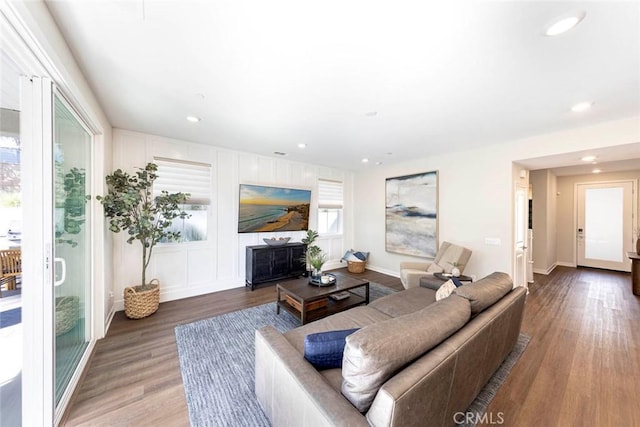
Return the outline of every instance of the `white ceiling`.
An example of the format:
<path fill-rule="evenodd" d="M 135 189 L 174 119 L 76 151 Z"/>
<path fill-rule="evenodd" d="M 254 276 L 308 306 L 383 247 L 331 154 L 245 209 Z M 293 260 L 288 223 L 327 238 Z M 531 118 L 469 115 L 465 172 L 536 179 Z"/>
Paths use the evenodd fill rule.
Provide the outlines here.
<path fill-rule="evenodd" d="M 455 151 L 640 114 L 640 4 L 636 2 L 577 2 L 363 1 L 158 1 L 126 1 L 46 0 L 48 6 L 114 127 L 268 155 L 276 151 L 287 152 L 289 159 L 356 170 L 382 162 L 386 164 L 447 151 Z M 557 38 L 542 36 L 546 24 L 575 9 L 587 12 L 582 24 Z M 592 109 L 580 115 L 569 110 L 574 103 L 587 100 L 595 101 Z M 184 120 L 189 114 L 203 118 L 194 125 Z M 364 156 L 371 160 L 367 166 L 359 162 Z M 297 143 L 307 143 L 306 150 L 297 149 Z"/>

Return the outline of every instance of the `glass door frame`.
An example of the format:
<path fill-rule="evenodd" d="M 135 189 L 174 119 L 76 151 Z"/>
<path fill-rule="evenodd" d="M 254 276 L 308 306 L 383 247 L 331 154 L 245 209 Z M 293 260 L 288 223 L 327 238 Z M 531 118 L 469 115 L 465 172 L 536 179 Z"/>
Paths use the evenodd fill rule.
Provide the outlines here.
<path fill-rule="evenodd" d="M 113 313 L 112 298 L 109 294 L 111 274 L 106 265 L 111 258 L 110 252 L 111 242 L 106 236 L 105 223 L 100 205 L 94 199 L 90 202 L 95 215 L 91 225 L 92 241 L 91 246 L 93 270 L 91 279 L 93 294 L 87 304 L 91 304 L 91 339 L 69 388 L 56 409 L 53 385 L 54 375 L 53 258 L 52 136 L 52 105 L 54 85 L 93 136 L 90 194 L 102 194 L 105 190 L 103 179 L 104 172 L 111 162 L 105 158 L 105 129 L 109 139 L 111 130 L 107 121 L 94 113 L 97 103 L 73 80 L 82 77 L 74 67 L 62 62 L 54 48 L 46 44 L 44 35 L 30 28 L 39 21 L 33 17 L 33 9 L 22 3 L 0 0 L 0 44 L 21 69 L 21 130 L 24 224 L 22 238 L 23 266 L 23 283 L 37 283 L 38 286 L 23 287 L 23 330 L 22 425 L 59 425 L 72 393 L 95 345 L 96 339 L 103 337 Z"/>
<path fill-rule="evenodd" d="M 626 254 L 626 250 L 632 250 L 635 239 L 636 226 L 635 222 L 638 215 L 638 179 L 625 179 L 606 181 L 578 182 L 574 184 L 574 220 L 573 229 L 575 234 L 574 253 L 574 265 L 578 266 L 583 264 L 589 267 L 609 269 L 620 271 L 631 272 L 631 263 Z M 591 187 L 597 187 L 601 186 L 606 187 L 621 187 L 626 184 L 631 184 L 631 195 L 630 200 L 625 198 L 623 202 L 630 204 L 631 212 L 630 216 L 626 217 L 627 212 L 623 210 L 623 214 L 631 223 L 631 231 L 628 237 L 623 235 L 623 254 L 622 261 L 618 263 L 594 260 L 587 260 L 581 263 L 580 250 L 580 241 L 581 237 L 579 231 L 582 226 L 579 219 L 580 211 L 583 207 L 580 206 L 581 200 L 580 194 L 581 190 Z"/>
<path fill-rule="evenodd" d="M 92 226 L 92 219 L 96 212 L 91 201 L 95 200 L 93 181 L 93 166 L 95 162 L 94 153 L 95 135 L 76 111 L 74 107 L 58 89 L 53 84 L 51 100 L 53 120 L 51 146 L 51 189 L 55 188 L 54 165 L 54 148 L 56 141 L 54 141 L 56 116 L 55 111 L 55 102 L 57 98 L 81 126 L 86 133 L 90 136 L 88 161 L 90 173 L 86 175 L 85 189 L 92 198 L 85 204 L 86 215 L 90 220 L 84 223 L 87 234 L 89 232 L 88 247 L 90 252 L 88 266 L 90 271 L 89 276 L 93 279 L 95 263 L 94 250 L 95 246 L 94 233 Z M 83 360 L 86 364 L 90 356 L 89 348 L 90 342 L 95 342 L 94 335 L 95 328 L 93 315 L 95 306 L 93 287 L 90 282 L 84 302 L 85 307 L 81 308 L 85 314 L 85 336 L 88 341 L 78 364 L 75 368 L 66 388 L 61 396 L 57 406 L 55 404 L 57 374 L 55 370 L 57 353 L 55 326 L 56 319 L 54 311 L 52 322 L 54 358 L 53 356 L 54 404 L 57 415 L 62 416 L 62 411 L 71 398 L 75 386 L 79 381 L 82 370 L 78 368 L 83 366 Z M 57 268 L 57 254 L 52 249 L 53 269 L 53 292 L 51 301 L 55 306 L 55 284 Z M 55 206 L 52 194 L 52 209 L 50 213 L 52 220 L 52 248 L 57 247 L 53 234 L 55 227 Z"/>

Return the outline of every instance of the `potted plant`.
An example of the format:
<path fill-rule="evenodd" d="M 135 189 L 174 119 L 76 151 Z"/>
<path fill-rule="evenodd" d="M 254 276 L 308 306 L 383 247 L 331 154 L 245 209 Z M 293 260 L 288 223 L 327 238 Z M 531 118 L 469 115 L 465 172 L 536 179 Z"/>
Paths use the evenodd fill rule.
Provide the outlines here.
<path fill-rule="evenodd" d="M 308 229 L 305 238 L 301 239 L 301 242 L 306 245 L 305 256 L 301 257 L 301 261 L 305 263 L 307 273 L 307 277 L 312 266 L 311 265 L 310 259 L 321 251 L 320 247 L 313 244 L 319 236 L 319 234 L 316 230 Z"/>
<path fill-rule="evenodd" d="M 172 220 L 176 218 L 187 218 L 188 214 L 180 209 L 180 205 L 185 203 L 190 194 L 181 192 L 169 194 L 166 190 L 154 198 L 152 194 L 153 183 L 157 177 L 157 165 L 149 162 L 145 168 L 141 168 L 133 175 L 119 169 L 107 176 L 108 195 L 96 197 L 104 205 L 105 216 L 109 218 L 110 230 L 116 233 L 125 230 L 129 236 L 127 243 L 132 244 L 136 239 L 142 246 L 141 281 L 138 285 L 125 288 L 124 293 L 125 313 L 127 317 L 137 319 L 145 317 L 157 311 L 159 304 L 159 284 L 156 279 L 146 283 L 146 273 L 155 245 L 161 241 L 175 241 L 181 236 L 179 232 L 170 230 Z"/>
<path fill-rule="evenodd" d="M 327 260 L 327 256 L 320 248 L 312 254 L 307 256 L 308 261 L 313 270 L 311 276 L 312 280 L 319 281 L 322 275 L 322 268 Z"/>

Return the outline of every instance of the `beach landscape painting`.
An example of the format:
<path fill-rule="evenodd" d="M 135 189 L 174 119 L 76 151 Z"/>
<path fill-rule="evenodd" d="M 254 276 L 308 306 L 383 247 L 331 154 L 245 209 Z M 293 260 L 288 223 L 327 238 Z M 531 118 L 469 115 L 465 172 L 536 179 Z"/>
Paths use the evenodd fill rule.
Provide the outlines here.
<path fill-rule="evenodd" d="M 430 258 L 435 257 L 438 247 L 437 223 L 438 219 L 438 171 L 429 172 L 390 178 L 386 178 L 386 231 L 385 235 L 386 251 L 402 254 Z"/>
<path fill-rule="evenodd" d="M 292 231 L 303 231 L 308 229 L 311 190 L 294 189 L 244 184 L 240 184 L 238 233 Z"/>

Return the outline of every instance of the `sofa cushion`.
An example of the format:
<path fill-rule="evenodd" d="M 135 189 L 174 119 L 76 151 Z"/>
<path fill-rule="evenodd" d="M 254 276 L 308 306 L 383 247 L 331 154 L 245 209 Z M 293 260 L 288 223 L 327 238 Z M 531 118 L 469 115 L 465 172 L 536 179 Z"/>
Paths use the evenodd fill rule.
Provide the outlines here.
<path fill-rule="evenodd" d="M 470 306 L 466 299 L 456 296 L 452 296 L 434 303 L 419 311 L 368 326 L 348 336 L 344 352 L 342 370 L 343 381 L 342 386 L 342 394 L 361 412 L 367 411 L 381 386 L 401 368 L 440 343 L 462 327 L 470 319 Z"/>
<path fill-rule="evenodd" d="M 352 329 L 330 331 L 310 334 L 305 337 L 305 343 L 304 358 L 308 360 L 312 365 L 318 369 L 336 368 L 341 367 L 346 336 L 356 332 L 358 328 Z"/>
<path fill-rule="evenodd" d="M 397 317 L 418 311 L 435 302 L 435 291 L 423 288 L 411 288 L 382 297 L 372 302 L 367 306 L 377 310 L 391 317 Z"/>
<path fill-rule="evenodd" d="M 304 341 L 306 336 L 310 334 L 334 330 L 342 330 L 347 329 L 360 328 L 389 319 L 389 316 L 375 309 L 368 306 L 358 306 L 342 312 L 329 316 L 290 330 L 283 335 L 296 349 L 302 356 L 304 353 Z"/>
<path fill-rule="evenodd" d="M 513 282 L 508 274 L 500 272 L 495 272 L 475 282 L 467 284 L 455 289 L 454 293 L 470 301 L 472 317 L 476 315 L 499 300 L 513 288 Z"/>

